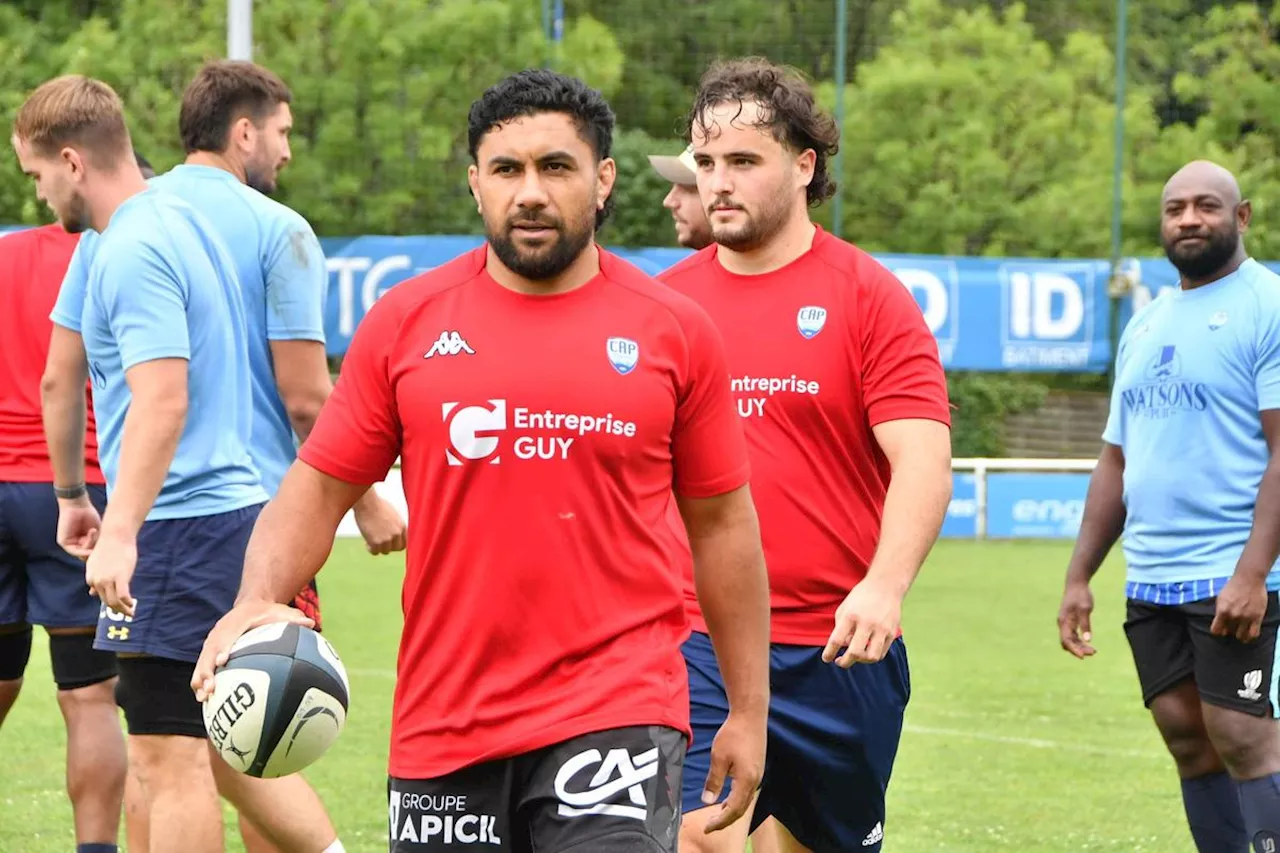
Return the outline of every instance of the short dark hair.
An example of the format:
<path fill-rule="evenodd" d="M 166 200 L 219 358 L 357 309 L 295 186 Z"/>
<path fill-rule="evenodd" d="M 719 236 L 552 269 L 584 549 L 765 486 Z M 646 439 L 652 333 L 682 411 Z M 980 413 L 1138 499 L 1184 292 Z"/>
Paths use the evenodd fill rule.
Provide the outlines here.
<path fill-rule="evenodd" d="M 761 127 L 767 127 L 778 142 L 797 152 L 814 149 L 816 157 L 813 177 L 807 189 L 807 201 L 813 207 L 836 194 L 837 184 L 827 170 L 829 160 L 838 150 L 840 129 L 832 118 L 817 106 L 810 83 L 797 71 L 759 56 L 714 62 L 701 78 L 693 106 L 686 119 L 685 132 L 688 140 L 695 124 L 704 132 L 708 130 L 705 120 L 707 110 L 720 104 L 754 102 L 761 108 Z"/>
<path fill-rule="evenodd" d="M 282 104 L 291 103 L 291 92 L 281 79 L 268 69 L 248 61 L 234 60 L 217 60 L 204 65 L 184 91 L 179 116 L 179 130 L 183 146 L 187 154 L 199 151 L 221 152 L 226 149 L 231 126 L 242 117 L 248 117 L 258 126 Z"/>
<path fill-rule="evenodd" d="M 468 122 L 468 144 L 471 158 L 475 163 L 479 145 L 487 134 L 500 125 L 518 118 L 549 112 L 561 113 L 573 119 L 581 137 L 592 149 L 597 163 L 610 156 L 616 119 L 613 111 L 602 94 L 576 78 L 545 69 L 527 69 L 511 75 L 489 88 L 471 105 Z M 596 217 L 596 229 L 600 228 L 612 210 L 613 200 L 611 195 Z"/>

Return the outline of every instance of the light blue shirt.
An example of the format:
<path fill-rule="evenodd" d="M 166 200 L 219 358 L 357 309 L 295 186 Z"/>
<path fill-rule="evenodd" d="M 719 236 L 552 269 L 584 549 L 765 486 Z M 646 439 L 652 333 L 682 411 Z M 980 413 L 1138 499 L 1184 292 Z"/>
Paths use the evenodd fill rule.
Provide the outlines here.
<path fill-rule="evenodd" d="M 183 164 L 149 181 L 153 187 L 175 194 L 199 211 L 211 224 L 229 250 L 238 275 L 247 324 L 249 361 L 252 379 L 254 418 L 250 451 L 267 491 L 273 496 L 296 454 L 295 436 L 276 383 L 269 341 L 295 340 L 324 342 L 324 313 L 328 276 L 323 251 L 310 225 L 301 215 L 240 182 L 235 176 L 220 168 Z"/>
<path fill-rule="evenodd" d="M 1120 339 L 1115 383 L 1104 440 L 1121 448 L 1125 457 L 1124 498 L 1127 513 L 1123 538 L 1130 595 L 1169 604 L 1212 596 L 1233 573 L 1251 531 L 1258 488 L 1270 457 L 1258 413 L 1280 407 L 1280 277 L 1249 259 L 1234 274 L 1194 290 L 1169 290 L 1134 316 Z M 1267 586 L 1280 589 L 1280 575 L 1273 566 Z"/>
<path fill-rule="evenodd" d="M 179 358 L 188 360 L 188 411 L 173 462 L 147 520 L 197 517 L 230 511 L 268 500 L 249 452 L 252 406 L 245 316 L 235 270 L 229 254 L 208 223 L 193 208 L 172 195 L 150 189 L 127 200 L 117 209 L 104 233 L 84 232 L 51 317 L 56 324 L 81 333 L 90 367 L 101 464 L 111 493 L 117 481 L 125 419 L 132 398 L 125 376 L 133 366 L 156 359 Z"/>

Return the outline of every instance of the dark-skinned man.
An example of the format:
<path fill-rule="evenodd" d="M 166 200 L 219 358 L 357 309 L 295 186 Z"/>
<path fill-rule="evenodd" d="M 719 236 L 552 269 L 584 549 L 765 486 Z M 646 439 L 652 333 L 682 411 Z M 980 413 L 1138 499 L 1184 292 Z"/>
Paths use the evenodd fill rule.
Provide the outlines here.
<path fill-rule="evenodd" d="M 1068 570 L 1059 623 L 1062 647 L 1081 659 L 1092 655 L 1090 618 L 1093 602 L 1088 585 L 1113 543 L 1122 536 L 1127 569 L 1125 626 L 1145 701 L 1178 769 L 1189 826 L 1200 853 L 1275 852 L 1280 841 L 1280 741 L 1277 652 L 1280 533 L 1280 301 L 1280 278 L 1249 257 L 1242 242 L 1252 214 L 1232 174 L 1214 163 L 1195 161 L 1182 168 L 1167 182 L 1162 195 L 1161 236 L 1167 256 L 1180 273 L 1180 284 L 1135 315 L 1120 339 L 1111 407 L 1102 451 L 1090 483 L 1080 532 Z"/>

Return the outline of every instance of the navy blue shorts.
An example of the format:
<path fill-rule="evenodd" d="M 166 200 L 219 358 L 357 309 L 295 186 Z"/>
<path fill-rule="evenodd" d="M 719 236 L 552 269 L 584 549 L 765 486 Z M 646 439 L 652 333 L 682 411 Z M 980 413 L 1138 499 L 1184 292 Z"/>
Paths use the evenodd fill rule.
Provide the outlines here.
<path fill-rule="evenodd" d="M 752 831 L 770 815 L 782 823 L 795 838 L 815 853 L 858 850 L 879 853 L 885 829 L 885 800 L 910 694 L 909 669 L 905 645 L 900 637 L 880 663 L 844 669 L 821 661 L 822 647 L 772 644 L 770 654 L 770 702 L 766 767 L 751 825 Z M 702 808 L 701 793 L 710 768 L 711 744 L 728 711 L 727 697 L 709 636 L 695 631 L 682 647 L 690 679 L 691 717 L 694 739 L 686 757 L 682 798 L 685 813 Z"/>
<path fill-rule="evenodd" d="M 98 622 L 99 601 L 90 594 L 86 581 L 85 563 L 62 549 L 56 540 L 59 511 L 52 483 L 0 483 L 0 625 L 27 623 L 56 628 L 89 627 Z M 106 492 L 102 486 L 88 486 L 90 499 L 101 514 L 105 510 Z"/>
<path fill-rule="evenodd" d="M 262 503 L 224 513 L 191 518 L 149 521 L 144 523 L 137 540 L 138 561 L 128 589 L 135 600 L 135 616 L 129 617 L 102 605 L 98 619 L 94 648 L 124 654 L 146 655 L 194 664 L 212 627 L 232 607 L 239 589 L 248 542 Z"/>

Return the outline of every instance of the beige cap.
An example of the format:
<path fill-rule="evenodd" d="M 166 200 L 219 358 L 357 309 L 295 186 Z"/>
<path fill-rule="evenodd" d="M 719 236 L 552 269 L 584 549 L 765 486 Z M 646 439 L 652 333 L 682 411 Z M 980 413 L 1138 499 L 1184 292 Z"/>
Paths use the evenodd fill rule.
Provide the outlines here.
<path fill-rule="evenodd" d="M 679 156 L 653 155 L 648 156 L 649 161 L 656 172 L 664 179 L 672 183 L 687 186 L 692 186 L 696 184 L 696 165 L 693 155 L 693 146 L 689 145 Z"/>

